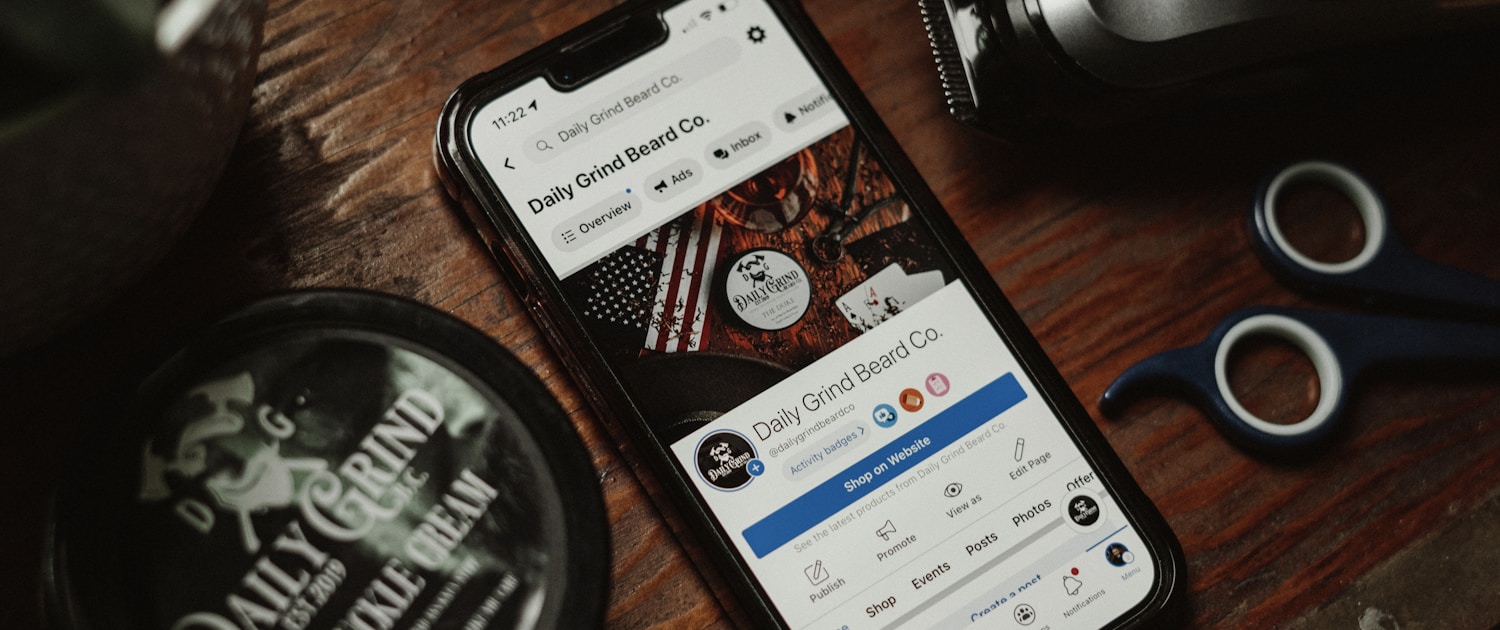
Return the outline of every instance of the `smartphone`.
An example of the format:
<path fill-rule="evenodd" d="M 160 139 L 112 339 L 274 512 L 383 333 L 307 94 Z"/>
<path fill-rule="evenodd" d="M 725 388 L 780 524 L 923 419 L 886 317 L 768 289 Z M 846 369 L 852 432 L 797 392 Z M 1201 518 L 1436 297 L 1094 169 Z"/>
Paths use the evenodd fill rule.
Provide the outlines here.
<path fill-rule="evenodd" d="M 797 4 L 782 0 L 631 1 L 497 69 L 465 82 L 446 103 L 436 132 L 436 160 L 444 181 L 595 408 L 670 502 L 699 567 L 726 591 L 736 615 L 757 626 L 788 628 L 986 627 L 1115 628 L 1153 623 L 1177 608 L 1185 569 L 1179 545 Z"/>

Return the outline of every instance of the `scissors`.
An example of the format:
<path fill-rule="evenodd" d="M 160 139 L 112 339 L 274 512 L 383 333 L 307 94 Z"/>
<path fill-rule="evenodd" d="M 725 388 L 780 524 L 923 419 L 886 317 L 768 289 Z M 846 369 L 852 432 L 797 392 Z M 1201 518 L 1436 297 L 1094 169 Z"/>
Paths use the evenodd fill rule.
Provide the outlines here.
<path fill-rule="evenodd" d="M 1430 317 L 1381 315 L 1261 306 L 1231 313 L 1200 344 L 1156 354 L 1127 369 L 1104 392 L 1099 403 L 1102 412 L 1112 416 L 1123 410 L 1129 399 L 1148 388 L 1166 388 L 1185 396 L 1198 405 L 1231 441 L 1252 452 L 1275 456 L 1302 455 L 1325 444 L 1335 431 L 1349 400 L 1349 389 L 1365 370 L 1378 365 L 1419 361 L 1453 361 L 1500 363 L 1500 282 L 1420 258 L 1401 244 L 1392 231 L 1385 206 L 1373 188 L 1351 169 L 1330 161 L 1301 161 L 1272 172 L 1259 187 L 1250 219 L 1252 242 L 1264 265 L 1279 279 L 1297 290 Z M 1320 382 L 1320 398 L 1310 416 L 1291 424 L 1271 423 L 1251 413 L 1235 397 L 1226 379 L 1228 358 L 1235 345 L 1253 334 L 1282 338 L 1309 357 Z M 1326 184 L 1353 202 L 1364 225 L 1365 241 L 1359 253 L 1349 260 L 1333 263 L 1311 259 L 1292 247 L 1276 217 L 1277 199 L 1290 185 L 1305 181 Z"/>

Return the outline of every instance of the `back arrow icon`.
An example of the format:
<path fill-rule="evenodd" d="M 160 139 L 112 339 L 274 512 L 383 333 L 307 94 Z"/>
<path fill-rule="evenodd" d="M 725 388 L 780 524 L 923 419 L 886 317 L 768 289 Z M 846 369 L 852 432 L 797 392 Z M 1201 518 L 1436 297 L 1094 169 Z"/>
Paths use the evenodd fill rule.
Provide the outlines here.
<path fill-rule="evenodd" d="M 515 167 L 511 166 L 510 163 L 510 159 L 507 157 L 504 161 L 503 166 L 508 169 L 515 170 Z"/>

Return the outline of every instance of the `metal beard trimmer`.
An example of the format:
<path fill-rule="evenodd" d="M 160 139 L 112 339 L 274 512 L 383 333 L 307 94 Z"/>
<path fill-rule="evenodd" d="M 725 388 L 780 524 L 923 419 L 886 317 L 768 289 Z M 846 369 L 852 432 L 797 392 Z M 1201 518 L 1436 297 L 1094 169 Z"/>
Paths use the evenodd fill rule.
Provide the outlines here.
<path fill-rule="evenodd" d="M 1264 92 L 1329 77 L 1329 61 L 1345 66 L 1373 50 L 1448 34 L 1478 31 L 1500 25 L 1500 0 L 920 0 L 951 112 L 959 119 L 1005 136 L 1023 136 L 1058 127 L 1091 127 L 1206 99 Z"/>

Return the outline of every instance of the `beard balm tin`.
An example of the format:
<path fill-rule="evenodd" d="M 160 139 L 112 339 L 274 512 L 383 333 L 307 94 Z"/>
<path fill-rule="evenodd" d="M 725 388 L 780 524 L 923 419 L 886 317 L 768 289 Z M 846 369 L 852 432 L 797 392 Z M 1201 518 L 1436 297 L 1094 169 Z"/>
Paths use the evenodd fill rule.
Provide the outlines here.
<path fill-rule="evenodd" d="M 141 381 L 118 412 L 106 410 L 62 484 L 52 520 L 46 583 L 49 613 L 56 627 L 207 630 L 575 628 L 599 626 L 607 593 L 609 550 L 601 494 L 585 450 L 562 410 L 534 375 L 490 338 L 445 314 L 405 300 L 354 291 L 308 291 L 263 300 L 212 325 Z"/>
<path fill-rule="evenodd" d="M 811 282 L 805 270 L 794 258 L 774 249 L 763 248 L 745 252 L 730 258 L 725 273 L 720 279 L 722 300 L 737 322 L 756 330 L 771 332 L 786 329 L 801 320 L 811 305 Z"/>

